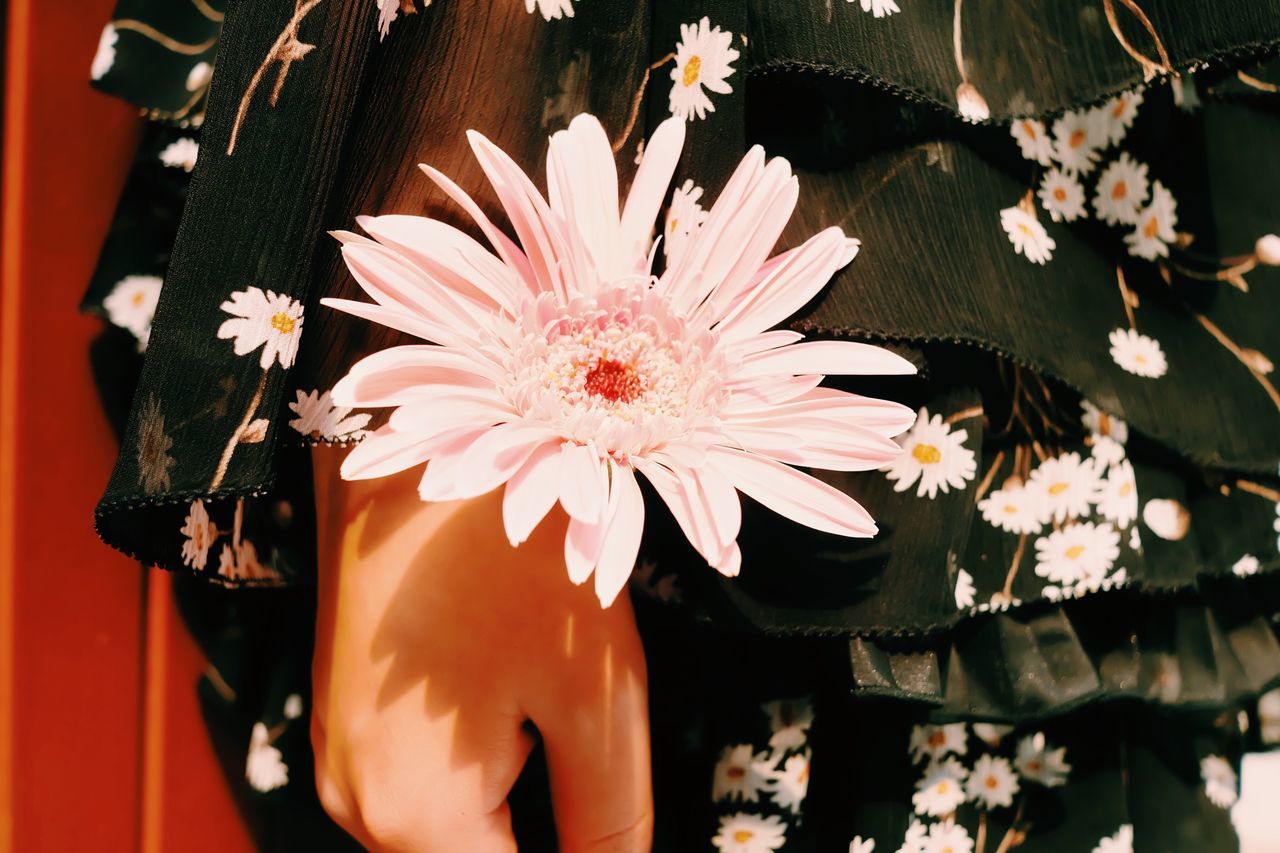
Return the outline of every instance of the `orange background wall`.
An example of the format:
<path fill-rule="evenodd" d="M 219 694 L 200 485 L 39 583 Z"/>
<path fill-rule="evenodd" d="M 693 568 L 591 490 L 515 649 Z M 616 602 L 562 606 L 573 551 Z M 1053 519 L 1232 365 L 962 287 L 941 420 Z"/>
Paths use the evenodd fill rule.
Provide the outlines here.
<path fill-rule="evenodd" d="M 246 850 L 251 845 L 220 778 L 197 708 L 193 684 L 205 664 L 174 613 L 166 576 L 145 570 L 99 543 L 91 527 L 91 511 L 109 473 L 116 447 L 95 398 L 87 351 L 99 322 L 77 314 L 78 301 L 92 269 L 137 138 L 140 119 L 133 108 L 90 90 L 86 80 L 100 30 L 111 14 L 112 0 L 77 0 L 73 4 L 10 0 L 7 4 L 0 288 L 0 851 Z"/>

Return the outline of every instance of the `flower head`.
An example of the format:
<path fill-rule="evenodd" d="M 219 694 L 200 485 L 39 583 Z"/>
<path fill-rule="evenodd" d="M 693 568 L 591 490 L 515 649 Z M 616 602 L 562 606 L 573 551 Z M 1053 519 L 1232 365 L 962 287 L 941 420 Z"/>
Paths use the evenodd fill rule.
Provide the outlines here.
<path fill-rule="evenodd" d="M 159 153 L 159 158 L 165 167 L 180 168 L 187 173 L 192 172 L 196 164 L 199 148 L 198 141 L 189 137 L 180 137 L 169 144 Z"/>
<path fill-rule="evenodd" d="M 579 584 L 594 574 L 596 592 L 605 606 L 615 598 L 635 564 L 645 513 L 636 475 L 646 476 L 701 556 L 727 576 L 739 571 L 740 491 L 801 524 L 838 535 L 873 536 L 875 523 L 852 497 L 790 466 L 874 471 L 900 451 L 891 438 L 911 425 L 915 415 L 904 406 L 817 386 L 825 374 L 914 373 L 911 363 L 877 346 L 833 341 L 799 343 L 799 333 L 770 330 L 811 299 L 856 252 L 857 244 L 832 227 L 772 259 L 767 258 L 795 204 L 799 190 L 787 162 L 750 150 L 681 254 L 657 277 L 650 272 L 652 229 L 683 144 L 684 122 L 671 118 L 656 129 L 621 212 L 611 145 L 598 121 L 584 114 L 550 140 L 547 200 L 505 154 L 473 131 L 470 144 L 510 217 L 519 245 L 500 232 L 461 189 L 434 170 L 425 171 L 478 222 L 497 255 L 445 223 L 414 216 L 365 217 L 358 221 L 374 239 L 340 233 L 346 265 L 374 303 L 326 299 L 328 305 L 433 342 L 384 350 L 358 362 L 331 392 L 334 404 L 349 407 L 394 407 L 390 420 L 348 455 L 341 471 L 348 480 L 383 476 L 429 462 L 418 491 L 425 501 L 478 497 L 505 483 L 504 524 L 510 542 L 518 546 L 558 501 L 570 518 L 564 553 L 570 579 Z"/>
<path fill-rule="evenodd" d="M 966 798 L 964 786 L 967 773 L 962 764 L 952 756 L 943 760 L 935 761 L 928 766 L 923 777 L 917 782 L 916 791 L 912 797 L 915 812 L 920 815 L 939 816 L 952 813 Z"/>
<path fill-rule="evenodd" d="M 1043 733 L 1038 732 L 1022 738 L 1018 744 L 1014 764 L 1025 780 L 1049 787 L 1054 787 L 1064 784 L 1071 769 L 1070 765 L 1065 762 L 1065 747 L 1053 748 L 1048 742 Z"/>
<path fill-rule="evenodd" d="M 1100 174 L 1094 199 L 1094 208 L 1099 219 L 1111 225 L 1120 224 L 1133 225 L 1137 223 L 1148 194 L 1148 165 L 1133 160 L 1127 152 L 1122 152 L 1116 160 L 1108 165 Z"/>
<path fill-rule="evenodd" d="M 1133 825 L 1125 824 L 1113 835 L 1102 838 L 1094 849 L 1093 853 L 1133 853 Z"/>
<path fill-rule="evenodd" d="M 1081 522 L 1071 525 L 1036 540 L 1036 574 L 1054 583 L 1091 585 L 1100 582 L 1113 565 L 1119 554 L 1119 535 L 1110 523 Z"/>
<path fill-rule="evenodd" d="M 1053 221 L 1065 221 L 1070 222 L 1086 215 L 1084 190 L 1078 179 L 1054 168 L 1047 171 L 1037 192 L 1041 203 Z"/>
<path fill-rule="evenodd" d="M 970 853 L 973 849 L 973 842 L 964 826 L 949 818 L 929 826 L 928 837 L 924 840 L 922 848 L 923 853 Z"/>
<path fill-rule="evenodd" d="M 189 512 L 180 531 L 185 538 L 181 550 L 183 564 L 202 571 L 207 563 L 208 553 L 213 542 L 217 539 L 219 532 L 215 523 L 211 521 L 202 500 L 197 499 L 190 506 Z"/>
<path fill-rule="evenodd" d="M 976 589 L 971 575 L 965 569 L 960 569 L 957 574 L 957 578 L 954 593 L 957 609 L 965 609 L 974 605 Z"/>
<path fill-rule="evenodd" d="M 1045 514 L 1043 489 L 1028 488 L 1019 482 L 1012 482 L 999 489 L 993 490 L 977 504 L 984 520 L 996 527 L 1009 533 L 1022 534 L 1032 534 L 1040 532 Z"/>
<path fill-rule="evenodd" d="M 1000 210 L 1001 224 L 1014 248 L 1016 253 L 1024 255 L 1029 261 L 1042 265 L 1051 258 L 1057 243 L 1051 238 L 1035 216 L 1018 205 Z"/>
<path fill-rule="evenodd" d="M 1136 117 L 1138 109 L 1144 100 L 1141 89 L 1121 93 L 1094 110 L 1095 121 L 1099 124 L 1100 132 L 1105 135 L 1106 145 L 1115 145 L 1122 141 Z"/>
<path fill-rule="evenodd" d="M 574 16 L 573 0 L 525 0 L 527 12 L 533 13 L 536 9 L 546 21 Z"/>
<path fill-rule="evenodd" d="M 1071 174 L 1087 175 L 1093 170 L 1100 156 L 1100 149 L 1106 145 L 1106 131 L 1092 111 L 1068 111 L 1053 123 L 1055 159 L 1060 163 L 1063 170 Z"/>
<path fill-rule="evenodd" d="M 935 498 L 939 491 L 947 493 L 951 488 L 962 489 L 976 474 L 976 460 L 974 452 L 963 445 L 969 435 L 965 429 L 954 430 L 939 414 L 929 415 L 927 408 L 922 408 L 914 426 L 901 440 L 902 450 L 884 468 L 887 478 L 896 482 L 894 488 L 897 492 L 905 491 L 918 481 L 917 496 Z"/>
<path fill-rule="evenodd" d="M 978 759 L 969 775 L 966 788 L 969 800 L 986 809 L 1011 806 L 1013 796 L 1019 789 L 1018 778 L 1006 758 L 983 755 Z"/>
<path fill-rule="evenodd" d="M 363 438 L 368 432 L 363 429 L 369 422 L 372 416 L 366 413 L 351 415 L 351 408 L 333 406 L 330 392 L 314 390 L 309 393 L 297 388 L 295 402 L 289 402 L 289 408 L 299 417 L 289 420 L 289 426 L 303 435 L 326 440 Z"/>
<path fill-rule="evenodd" d="M 140 349 L 145 349 L 148 343 L 155 312 L 163 283 L 159 276 L 147 275 L 128 275 L 121 279 L 102 302 L 111 323 L 126 329 L 138 339 Z"/>
<path fill-rule="evenodd" d="M 1134 470 L 1129 460 L 1125 459 L 1112 466 L 1106 478 L 1100 481 L 1096 497 L 1099 514 L 1120 528 L 1128 527 L 1136 519 L 1138 512 L 1138 496 Z"/>
<path fill-rule="evenodd" d="M 681 39 L 676 48 L 675 65 L 671 73 L 673 83 L 669 98 L 670 110 L 673 116 L 680 118 L 704 118 L 708 112 L 715 112 L 715 107 L 707 93 L 729 94 L 733 90 L 726 80 L 736 71 L 730 66 L 739 56 L 739 51 L 731 47 L 733 34 L 711 25 L 709 17 L 703 17 L 699 22 L 680 25 Z"/>
<path fill-rule="evenodd" d="M 665 255 L 669 262 L 673 262 L 683 250 L 689 238 L 706 220 L 708 213 L 699 203 L 704 191 L 690 180 L 686 180 L 682 185 L 674 190 L 665 220 L 663 246 Z"/>
<path fill-rule="evenodd" d="M 771 701 L 762 705 L 763 712 L 769 717 L 771 733 L 769 744 L 771 749 L 782 752 L 800 749 L 806 744 L 809 730 L 814 720 L 814 711 L 810 698 L 798 698 L 800 699 Z"/>
<path fill-rule="evenodd" d="M 950 753 L 964 755 L 967 751 L 967 742 L 966 729 L 964 723 L 954 723 L 939 725 L 917 725 L 913 727 L 909 741 L 909 748 L 913 762 L 919 762 L 926 758 L 931 760 L 940 758 Z"/>
<path fill-rule="evenodd" d="M 261 346 L 260 366 L 265 372 L 276 360 L 286 369 L 292 365 L 297 353 L 301 335 L 303 319 L 303 305 L 286 295 L 252 286 L 245 290 L 232 292 L 230 299 L 221 304 L 221 310 L 234 316 L 223 322 L 216 333 L 219 339 L 234 338 L 234 350 L 237 355 L 246 355 Z"/>
<path fill-rule="evenodd" d="M 793 755 L 787 758 L 780 768 L 770 773 L 768 787 L 771 797 L 779 809 L 789 810 L 793 814 L 798 814 L 807 794 L 810 772 L 810 757 L 807 749 L 805 752 Z"/>
<path fill-rule="evenodd" d="M 96 80 L 100 79 L 110 70 L 114 63 L 116 55 L 116 47 L 119 37 L 117 29 L 113 24 L 108 23 L 101 32 L 99 42 L 92 62 L 90 71 L 92 79 Z"/>
<path fill-rule="evenodd" d="M 245 776 L 251 787 L 260 792 L 268 792 L 288 784 L 288 768 L 279 749 L 271 744 L 269 731 L 264 723 L 259 721 L 254 724 L 247 754 Z"/>
<path fill-rule="evenodd" d="M 1151 202 L 1139 214 L 1133 231 L 1124 238 L 1132 255 L 1148 260 L 1168 256 L 1168 245 L 1176 239 L 1175 227 L 1177 222 L 1176 202 L 1172 195 L 1159 181 L 1155 181 L 1152 188 Z"/>
<path fill-rule="evenodd" d="M 894 0 L 860 0 L 860 6 L 863 12 L 871 12 L 876 19 L 899 12 L 899 8 Z M 854 0 L 848 0 L 848 2 L 854 2 Z"/>
<path fill-rule="evenodd" d="M 1054 146 L 1052 138 L 1041 121 L 1034 119 L 1025 118 L 1015 120 L 1011 125 L 1011 134 L 1018 144 L 1023 157 L 1036 162 L 1044 166 L 1049 166 L 1053 163 L 1054 151 Z"/>
<path fill-rule="evenodd" d="M 786 825 L 779 816 L 771 815 L 766 817 L 752 814 L 738 813 L 733 815 L 721 817 L 718 832 L 712 839 L 712 844 L 722 853 L 770 853 L 777 850 L 786 843 Z"/>
<path fill-rule="evenodd" d="M 1048 458 L 1031 472 L 1026 488 L 1034 492 L 1041 513 L 1040 522 L 1052 520 L 1059 522 L 1088 515 L 1091 504 L 1095 498 L 1099 479 L 1098 472 L 1092 459 L 1084 459 L 1075 451 Z"/>
<path fill-rule="evenodd" d="M 714 769 L 712 799 L 717 802 L 726 799 L 732 801 L 758 802 L 761 791 L 766 790 L 771 773 L 767 752 L 755 753 L 750 743 L 725 747 Z"/>
<path fill-rule="evenodd" d="M 1110 347 L 1110 355 L 1118 366 L 1135 375 L 1147 378 L 1159 378 L 1167 372 L 1167 360 L 1159 343 L 1154 339 L 1139 333 L 1132 329 L 1116 328 L 1109 333 Z"/>

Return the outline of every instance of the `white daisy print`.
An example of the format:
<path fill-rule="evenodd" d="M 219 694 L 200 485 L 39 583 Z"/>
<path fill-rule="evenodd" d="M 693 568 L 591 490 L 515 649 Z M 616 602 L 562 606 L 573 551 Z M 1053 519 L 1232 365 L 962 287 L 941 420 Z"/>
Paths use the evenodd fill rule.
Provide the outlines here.
<path fill-rule="evenodd" d="M 1113 836 L 1104 837 L 1094 849 L 1093 853 L 1132 853 L 1133 835 L 1133 826 L 1125 823 Z"/>
<path fill-rule="evenodd" d="M 916 791 L 911 798 L 917 814 L 935 817 L 950 814 L 965 800 L 964 784 L 967 774 L 966 770 L 956 758 L 950 757 L 931 763 L 916 786 Z"/>
<path fill-rule="evenodd" d="M 1028 488 L 1015 480 L 1002 488 L 991 491 L 977 506 L 984 520 L 1001 530 L 1016 534 L 1038 534 L 1042 527 L 1042 519 L 1046 514 L 1042 488 Z"/>
<path fill-rule="evenodd" d="M 1100 130 L 1099 123 L 1092 111 L 1068 111 L 1054 122 L 1053 129 L 1055 158 L 1066 172 L 1087 176 L 1094 168 L 1106 141 L 1105 132 Z"/>
<path fill-rule="evenodd" d="M 667 212 L 664 227 L 664 252 L 668 262 L 673 262 L 681 254 L 690 236 L 696 232 L 709 215 L 699 202 L 704 191 L 689 179 L 673 191 L 672 200 Z"/>
<path fill-rule="evenodd" d="M 1036 559 L 1035 573 L 1053 583 L 1068 584 L 1099 584 L 1119 556 L 1119 534 L 1110 523 L 1080 522 L 1053 532 L 1035 541 Z"/>
<path fill-rule="evenodd" d="M 1109 333 L 1110 355 L 1118 366 L 1135 375 L 1147 378 L 1160 378 L 1167 372 L 1168 364 L 1160 344 L 1154 339 L 1139 333 L 1134 329 L 1116 328 Z"/>
<path fill-rule="evenodd" d="M 913 727 L 909 742 L 909 749 L 913 763 L 926 759 L 938 759 L 950 753 L 963 756 L 967 751 L 966 728 L 962 722 L 942 725 L 917 725 Z"/>
<path fill-rule="evenodd" d="M 288 425 L 304 436 L 329 440 L 362 438 L 368 432 L 364 429 L 372 415 L 365 413 L 350 416 L 351 408 L 337 407 L 333 405 L 330 391 L 320 392 L 316 390 L 309 392 L 296 389 L 296 402 L 290 402 L 289 407 L 298 417 L 290 420 Z"/>
<path fill-rule="evenodd" d="M 260 792 L 268 792 L 281 787 L 288 783 L 288 769 L 283 761 L 281 751 L 270 744 L 269 732 L 265 724 L 259 721 L 254 724 L 248 750 L 245 775 L 251 787 Z"/>
<path fill-rule="evenodd" d="M 1147 198 L 1149 186 L 1147 165 L 1133 160 L 1127 152 L 1122 152 L 1116 160 L 1107 165 L 1099 177 L 1093 203 L 1098 218 L 1110 225 L 1135 225 L 1138 221 Z"/>
<path fill-rule="evenodd" d="M 927 827 L 913 816 L 904 835 L 903 843 L 896 853 L 923 853 L 928 833 Z"/>
<path fill-rule="evenodd" d="M 965 569 L 960 569 L 958 573 L 954 593 L 957 609 L 966 609 L 974 604 L 976 590 L 972 577 Z"/>
<path fill-rule="evenodd" d="M 1130 529 L 1129 545 L 1130 549 L 1136 552 L 1140 552 L 1142 549 L 1140 533 L 1136 525 Z"/>
<path fill-rule="evenodd" d="M 1014 248 L 1016 253 L 1024 256 L 1031 262 L 1042 265 L 1047 261 L 1052 259 L 1052 253 L 1056 247 L 1056 242 L 1050 237 L 1036 217 L 1019 206 L 1015 205 L 1000 211 L 1001 224 Z"/>
<path fill-rule="evenodd" d="M 1040 500 L 1041 521 L 1046 522 L 1051 519 L 1060 523 L 1064 521 L 1088 515 L 1099 484 L 1098 472 L 1092 459 L 1082 459 L 1078 452 L 1072 451 L 1045 460 L 1031 472 L 1026 488 L 1037 494 Z"/>
<path fill-rule="evenodd" d="M 291 368 L 297 353 L 303 325 L 303 304 L 285 295 L 251 286 L 245 290 L 232 292 L 230 299 L 221 304 L 221 310 L 234 316 L 222 323 L 217 332 L 217 337 L 221 339 L 234 338 L 234 350 L 237 355 L 246 355 L 261 346 L 260 366 L 265 372 L 276 360 L 284 368 Z"/>
<path fill-rule="evenodd" d="M 733 815 L 721 817 L 719 830 L 712 840 L 712 844 L 723 853 L 770 853 L 777 850 L 786 843 L 786 826 L 780 817 L 773 815 L 765 817 L 751 814 L 738 813 Z"/>
<path fill-rule="evenodd" d="M 188 92 L 195 92 L 207 86 L 211 79 L 213 68 L 208 62 L 201 61 L 192 66 L 184 83 Z"/>
<path fill-rule="evenodd" d="M 525 0 L 526 10 L 531 13 L 538 11 L 546 21 L 568 17 L 573 17 L 574 13 L 572 0 Z"/>
<path fill-rule="evenodd" d="M 973 843 L 965 827 L 949 819 L 930 826 L 922 848 L 923 853 L 972 853 Z"/>
<path fill-rule="evenodd" d="M 1036 162 L 1044 166 L 1049 166 L 1053 163 L 1054 149 L 1053 140 L 1049 135 L 1043 123 L 1035 119 L 1017 119 L 1011 125 L 1011 134 L 1018 144 L 1023 157 Z"/>
<path fill-rule="evenodd" d="M 1234 563 L 1232 567 L 1232 572 L 1238 577 L 1247 577 L 1256 574 L 1260 568 L 1260 562 L 1257 557 L 1251 554 L 1246 554 Z"/>
<path fill-rule="evenodd" d="M 262 563 L 258 559 L 256 548 L 249 539 L 242 539 L 237 545 L 224 544 L 220 556 L 218 574 L 229 581 L 252 580 L 278 580 L 279 576 L 273 568 Z"/>
<path fill-rule="evenodd" d="M 807 794 L 810 769 L 810 760 L 807 750 L 805 753 L 793 755 L 786 759 L 781 768 L 773 772 L 770 776 L 768 788 L 771 797 L 780 809 L 789 810 L 793 815 L 798 813 Z"/>
<path fill-rule="evenodd" d="M 1017 748 L 1017 753 L 1014 763 L 1023 779 L 1048 787 L 1053 787 L 1063 785 L 1072 767 L 1065 760 L 1065 747 L 1052 748 L 1041 732 L 1020 739 Z"/>
<path fill-rule="evenodd" d="M 1123 420 L 1101 410 L 1088 400 L 1083 400 L 1082 405 L 1082 424 L 1093 437 L 1102 436 L 1109 437 L 1122 444 L 1127 443 L 1128 433 L 1127 423 Z"/>
<path fill-rule="evenodd" d="M 881 18 L 899 12 L 899 8 L 893 0 L 860 0 L 860 6 L 863 12 L 871 12 L 875 18 Z M 848 2 L 854 2 L 854 0 L 848 0 Z"/>
<path fill-rule="evenodd" d="M 159 158 L 165 167 L 180 168 L 187 173 L 192 172 L 196 164 L 199 147 L 197 141 L 185 136 L 170 143 L 159 153 Z"/>
<path fill-rule="evenodd" d="M 191 505 L 183 526 L 180 531 L 185 537 L 181 550 L 182 564 L 198 570 L 203 570 L 207 564 L 208 552 L 219 534 L 218 528 L 210 519 L 202 500 L 197 499 Z"/>
<path fill-rule="evenodd" d="M 1138 498 L 1134 470 L 1131 463 L 1126 459 L 1112 467 L 1107 477 L 1101 481 L 1097 495 L 1098 513 L 1121 529 L 1127 527 L 1136 519 L 1138 512 Z"/>
<path fill-rule="evenodd" d="M 934 499 L 939 491 L 946 494 L 952 487 L 962 490 L 976 475 L 976 460 L 974 452 L 963 445 L 968 436 L 965 429 L 952 429 L 938 413 L 930 417 L 927 408 L 920 408 L 915 424 L 909 432 L 897 439 L 902 446 L 902 452 L 882 468 L 889 480 L 895 481 L 895 492 L 905 491 L 918 481 L 917 496 Z"/>
<path fill-rule="evenodd" d="M 1091 441 L 1090 448 L 1091 456 L 1099 472 L 1101 472 L 1125 459 L 1125 453 L 1124 446 L 1115 440 L 1107 436 L 1094 436 Z"/>
<path fill-rule="evenodd" d="M 717 802 L 724 800 L 743 802 L 758 802 L 761 791 L 766 789 L 770 771 L 767 752 L 756 754 L 749 743 L 725 747 L 714 770 L 712 799 Z"/>
<path fill-rule="evenodd" d="M 809 729 L 814 721 L 812 702 L 807 698 L 790 700 L 772 701 L 762 705 L 762 710 L 769 718 L 772 733 L 769 742 L 770 748 L 776 751 L 783 752 L 802 748 L 807 742 Z"/>
<path fill-rule="evenodd" d="M 1224 809 L 1230 808 L 1238 798 L 1238 780 L 1236 772 L 1228 761 L 1221 756 L 1211 755 L 1201 759 L 1200 767 L 1206 795 L 1213 804 Z"/>
<path fill-rule="evenodd" d="M 1122 93 L 1096 109 L 1095 114 L 1106 140 L 1106 145 L 1114 145 L 1123 140 L 1136 117 L 1138 107 L 1144 102 L 1141 90 Z"/>
<path fill-rule="evenodd" d="M 1190 514 L 1180 502 L 1170 499 L 1152 499 L 1144 505 L 1142 515 L 1144 523 L 1160 538 L 1170 541 L 1178 541 L 1186 537 L 1190 524 Z"/>
<path fill-rule="evenodd" d="M 715 108 L 707 93 L 729 94 L 733 90 L 726 80 L 736 71 L 730 66 L 739 56 L 739 52 L 731 47 L 732 34 L 710 24 L 709 18 L 703 17 L 697 24 L 681 24 L 681 39 L 676 48 L 675 66 L 670 74 L 673 84 L 669 99 L 670 111 L 675 116 L 683 118 L 704 118 L 708 112 L 714 112 Z"/>
<path fill-rule="evenodd" d="M 1005 736 L 1013 730 L 1013 726 L 980 722 L 972 724 L 973 733 L 990 747 L 995 748 L 999 746 Z"/>
<path fill-rule="evenodd" d="M 875 839 L 864 839 L 860 836 L 855 836 L 850 843 L 848 853 L 874 853 L 875 847 Z"/>
<path fill-rule="evenodd" d="M 1168 245 L 1176 239 L 1175 227 L 1177 223 L 1176 202 L 1171 194 L 1159 181 L 1155 181 L 1152 187 L 1151 201 L 1140 213 L 1134 229 L 1131 233 L 1124 237 L 1131 255 L 1148 260 L 1154 260 L 1158 257 L 1168 257 Z"/>
<path fill-rule="evenodd" d="M 120 279 L 103 302 L 103 306 L 111 323 L 126 329 L 138 339 L 140 349 L 145 349 L 148 342 L 155 311 L 164 281 L 159 277 L 150 275 L 130 275 Z"/>
<path fill-rule="evenodd" d="M 1007 758 L 982 755 L 976 762 L 969 775 L 966 787 L 969 800 L 981 807 L 988 809 L 1011 806 L 1014 794 L 1020 789 L 1018 779 Z"/>
<path fill-rule="evenodd" d="M 103 30 L 90 68 L 91 78 L 95 80 L 101 79 L 110 69 L 114 63 L 116 52 L 116 46 L 119 37 L 117 29 L 112 24 L 108 23 Z"/>
<path fill-rule="evenodd" d="M 1086 215 L 1084 188 L 1075 177 L 1067 174 L 1056 168 L 1052 168 L 1045 174 L 1037 194 L 1043 206 L 1054 222 L 1064 221 L 1070 222 Z"/>

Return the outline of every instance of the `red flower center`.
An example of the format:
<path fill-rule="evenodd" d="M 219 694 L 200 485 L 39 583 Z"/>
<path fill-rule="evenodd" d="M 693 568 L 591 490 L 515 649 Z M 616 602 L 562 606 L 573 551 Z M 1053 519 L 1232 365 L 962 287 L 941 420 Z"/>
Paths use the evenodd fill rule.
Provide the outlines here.
<path fill-rule="evenodd" d="M 584 388 L 587 393 L 614 402 L 628 403 L 640 396 L 643 391 L 642 383 L 633 366 L 610 359 L 599 360 L 585 378 Z"/>

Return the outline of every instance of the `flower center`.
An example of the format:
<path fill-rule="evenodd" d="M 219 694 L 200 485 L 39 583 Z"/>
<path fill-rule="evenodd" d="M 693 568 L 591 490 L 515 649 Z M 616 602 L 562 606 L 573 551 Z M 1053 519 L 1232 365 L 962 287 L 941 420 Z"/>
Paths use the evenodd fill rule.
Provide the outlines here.
<path fill-rule="evenodd" d="M 993 776 L 988 776 L 985 780 L 985 786 L 989 789 L 996 789 L 998 786 L 998 780 Z"/>
<path fill-rule="evenodd" d="M 911 455 L 920 463 L 926 465 L 935 464 L 941 461 L 942 456 L 940 450 L 935 446 L 923 443 L 919 443 L 912 448 Z"/>
<path fill-rule="evenodd" d="M 1075 130 L 1069 135 L 1068 142 L 1070 148 L 1077 148 L 1085 142 L 1086 135 L 1083 130 Z"/>
<path fill-rule="evenodd" d="M 744 844 L 751 840 L 754 836 L 754 833 L 748 830 L 738 830 L 734 833 L 733 837 L 736 843 Z"/>
<path fill-rule="evenodd" d="M 281 334 L 286 335 L 292 333 L 297 322 L 285 312 L 281 311 L 273 315 L 269 324 Z"/>
<path fill-rule="evenodd" d="M 1063 202 L 1066 200 L 1067 196 L 1065 189 L 1061 187 L 1054 188 L 1053 195 L 1058 202 Z"/>
<path fill-rule="evenodd" d="M 1018 509 L 1016 505 L 1011 503 L 1006 503 L 1003 508 L 1005 513 L 1009 515 L 1014 515 L 1017 513 Z"/>
<path fill-rule="evenodd" d="M 683 85 L 686 87 L 693 85 L 698 79 L 700 72 L 701 60 L 698 55 L 693 55 L 686 63 L 683 72 Z"/>
<path fill-rule="evenodd" d="M 633 366 L 611 359 L 600 360 L 588 373 L 584 383 L 584 390 L 589 394 L 613 402 L 629 403 L 639 397 L 643 390 L 642 382 Z"/>
<path fill-rule="evenodd" d="M 1112 116 L 1117 119 L 1121 118 L 1125 111 L 1127 103 L 1125 98 L 1122 96 L 1117 99 L 1117 101 L 1112 111 Z"/>
<path fill-rule="evenodd" d="M 1114 185 L 1111 195 L 1113 199 L 1118 201 L 1127 197 L 1127 188 L 1126 184 L 1122 179 Z"/>
<path fill-rule="evenodd" d="M 1133 484 L 1129 482 L 1125 482 L 1120 488 L 1118 493 L 1122 496 L 1127 496 L 1133 492 Z"/>
<path fill-rule="evenodd" d="M 1028 225 L 1024 223 L 1018 223 L 1017 227 L 1025 236 L 1030 237 L 1034 236 L 1032 231 Z"/>
<path fill-rule="evenodd" d="M 726 775 L 732 779 L 739 780 L 745 777 L 746 773 L 745 768 L 735 765 L 728 768 Z"/>
<path fill-rule="evenodd" d="M 1074 560 L 1080 557 L 1085 551 L 1085 546 L 1077 544 L 1070 547 L 1065 551 L 1065 556 L 1069 559 Z"/>
<path fill-rule="evenodd" d="M 135 292 L 131 299 L 132 305 L 136 307 L 140 306 L 143 302 L 144 298 L 144 294 L 140 291 Z"/>
<path fill-rule="evenodd" d="M 949 788 L 949 783 L 945 780 L 941 780 L 937 785 L 936 790 L 938 794 L 945 794 Z"/>
<path fill-rule="evenodd" d="M 1156 237 L 1158 230 L 1158 218 L 1152 215 L 1148 220 L 1143 229 L 1144 236 L 1149 239 Z"/>
<path fill-rule="evenodd" d="M 944 746 L 946 742 L 946 734 L 940 729 L 934 731 L 929 737 L 928 741 L 930 746 L 937 748 Z"/>
<path fill-rule="evenodd" d="M 1055 496 L 1059 495 L 1067 491 L 1069 487 L 1069 484 L 1065 482 L 1058 482 L 1051 484 L 1047 490 L 1048 494 Z"/>
<path fill-rule="evenodd" d="M 1033 125 L 1028 121 L 1023 121 L 1023 128 L 1028 137 L 1034 140 L 1037 138 L 1037 134 Z"/>

